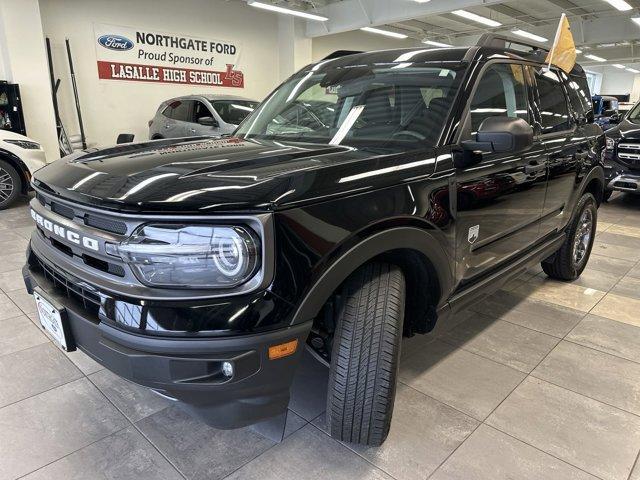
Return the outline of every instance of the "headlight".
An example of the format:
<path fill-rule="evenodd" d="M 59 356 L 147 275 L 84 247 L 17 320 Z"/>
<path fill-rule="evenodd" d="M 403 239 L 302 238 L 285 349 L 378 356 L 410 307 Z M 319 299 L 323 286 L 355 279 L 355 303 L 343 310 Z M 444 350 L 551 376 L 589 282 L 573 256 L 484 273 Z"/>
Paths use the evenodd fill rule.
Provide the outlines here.
<path fill-rule="evenodd" d="M 150 224 L 141 226 L 129 239 L 111 249 L 131 266 L 140 281 L 150 286 L 172 288 L 230 288 L 241 284 L 250 279 L 257 271 L 260 263 L 260 244 L 258 238 L 248 227 L 240 226 L 185 225 L 169 224 L 156 225 Z"/>
<path fill-rule="evenodd" d="M 613 149 L 614 151 L 615 143 L 614 138 L 606 137 L 606 150 L 612 151 Z"/>
<path fill-rule="evenodd" d="M 41 148 L 40 144 L 39 144 L 35 142 L 23 140 L 12 140 L 6 139 L 8 140 L 4 140 L 4 142 L 14 145 L 15 145 L 21 148 L 31 150 L 36 150 Z"/>

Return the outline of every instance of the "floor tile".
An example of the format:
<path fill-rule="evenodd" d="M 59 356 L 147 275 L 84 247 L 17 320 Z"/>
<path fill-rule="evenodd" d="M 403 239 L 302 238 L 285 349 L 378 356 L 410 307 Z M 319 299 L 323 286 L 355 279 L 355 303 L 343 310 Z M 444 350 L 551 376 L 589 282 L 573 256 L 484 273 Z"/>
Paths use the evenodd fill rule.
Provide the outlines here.
<path fill-rule="evenodd" d="M 608 291 L 616 285 L 623 275 L 622 273 L 610 273 L 592 269 L 589 264 L 587 267 L 577 279 L 571 281 L 571 284 L 594 289 L 606 292 Z"/>
<path fill-rule="evenodd" d="M 621 275 L 625 275 L 635 265 L 635 261 L 631 260 L 626 260 L 599 255 L 592 252 L 587 265 L 587 269 L 606 272 Z"/>
<path fill-rule="evenodd" d="M 14 271 L 22 268 L 25 263 L 25 256 L 24 252 L 17 252 L 9 254 L 3 253 L 0 257 L 0 272 L 4 273 L 5 272 Z"/>
<path fill-rule="evenodd" d="M 636 226 L 629 226 L 612 224 L 607 230 L 611 233 L 639 238 L 640 238 L 640 227 Z"/>
<path fill-rule="evenodd" d="M 161 397 L 145 387 L 137 385 L 128 381 L 106 369 L 100 371 L 89 376 L 89 378 L 122 413 L 132 422 L 136 422 L 165 408 L 174 403 L 169 400 Z"/>
<path fill-rule="evenodd" d="M 541 480 L 597 480 L 597 478 L 495 429 L 483 424 L 468 439 L 437 471 L 429 480 Z"/>
<path fill-rule="evenodd" d="M 25 316 L 9 318 L 0 321 L 0 326 L 2 329 L 2 335 L 0 335 L 0 356 L 49 342 L 48 338 Z"/>
<path fill-rule="evenodd" d="M 498 405 L 525 376 L 523 373 L 511 368 L 440 341 L 434 341 L 427 350 L 414 354 L 400 367 L 400 381 L 477 419 L 482 420 Z"/>
<path fill-rule="evenodd" d="M 392 478 L 319 430 L 312 425 L 307 425 L 284 441 L 230 475 L 227 480 L 281 480 L 285 479 L 306 480 L 391 480 Z"/>
<path fill-rule="evenodd" d="M 3 320 L 16 317 L 22 315 L 23 313 L 17 305 L 4 293 L 0 292 L 0 325 L 2 324 Z"/>
<path fill-rule="evenodd" d="M 78 350 L 71 352 L 65 354 L 85 375 L 89 375 L 96 372 L 100 371 L 105 368 L 79 349 L 78 349 Z"/>
<path fill-rule="evenodd" d="M 171 465 L 134 427 L 130 426 L 99 441 L 81 449 L 24 477 L 27 480 L 48 480 L 52 479 L 79 480 L 177 480 L 184 479 Z"/>
<path fill-rule="evenodd" d="M 327 381 L 328 382 L 329 369 L 314 358 L 305 350 L 295 375 L 291 389 L 291 396 L 289 404 L 289 408 L 308 421 L 310 421 L 326 410 Z"/>
<path fill-rule="evenodd" d="M 611 291 L 615 294 L 633 298 L 639 300 L 640 300 L 640 278 L 636 278 L 628 276 L 621 279 L 615 286 Z"/>
<path fill-rule="evenodd" d="M 594 315 L 588 315 L 566 336 L 567 340 L 613 355 L 640 363 L 640 329 L 639 327 L 616 321 Z"/>
<path fill-rule="evenodd" d="M 25 474 L 56 460 L 127 426 L 127 421 L 86 378 L 83 378 L 13 404 L 0 409 L 0 478 L 11 478 Z"/>
<path fill-rule="evenodd" d="M 286 438 L 305 426 L 308 422 L 303 418 L 294 412 L 289 409 L 287 416 L 285 427 L 284 438 Z"/>
<path fill-rule="evenodd" d="M 632 472 L 629 478 L 629 480 L 640 480 L 640 458 L 637 458 L 636 463 Z M 639 456 L 640 457 L 640 453 Z"/>
<path fill-rule="evenodd" d="M 560 282 L 546 278 L 537 278 L 532 280 L 526 285 L 517 289 L 516 293 L 527 295 L 532 299 L 536 299 L 578 310 L 585 312 L 589 311 L 605 294 L 606 292 L 569 283 Z"/>
<path fill-rule="evenodd" d="M 222 479 L 272 446 L 273 442 L 247 428 L 231 430 L 218 430 L 208 426 L 176 406 L 172 406 L 141 420 L 136 424 L 147 438 L 186 476 L 192 480 L 211 480 Z"/>
<path fill-rule="evenodd" d="M 625 234 L 620 234 L 612 232 L 610 230 L 597 235 L 598 242 L 606 243 L 612 245 L 620 246 L 625 247 L 637 249 L 640 248 L 640 238 L 633 236 L 629 236 Z"/>
<path fill-rule="evenodd" d="M 7 296 L 19 307 L 22 312 L 28 315 L 31 314 L 36 314 L 37 310 L 35 302 L 34 297 L 25 290 L 21 289 L 22 290 L 15 290 L 7 292 Z"/>
<path fill-rule="evenodd" d="M 348 446 L 369 461 L 397 479 L 422 480 L 437 468 L 471 433 L 478 426 L 478 421 L 442 403 L 432 399 L 411 388 L 400 385 L 397 393 L 391 429 L 386 442 L 378 448 L 355 445 Z"/>
<path fill-rule="evenodd" d="M 640 418 L 634 415 L 532 377 L 525 380 L 496 410 L 487 420 L 488 424 L 575 466 L 606 480 L 626 479 L 630 472 L 640 445 Z"/>
<path fill-rule="evenodd" d="M 461 346 L 466 350 L 527 373 L 531 371 L 558 342 L 557 338 L 511 323 L 478 314 L 476 318 L 468 320 L 444 336 L 443 340 Z"/>
<path fill-rule="evenodd" d="M 595 254 L 615 258 L 631 261 L 636 261 L 640 260 L 640 249 L 609 244 L 595 240 L 592 251 Z"/>
<path fill-rule="evenodd" d="M 640 300 L 619 295 L 612 293 L 608 293 L 592 310 L 590 313 L 640 327 Z"/>
<path fill-rule="evenodd" d="M 640 262 L 638 262 L 628 273 L 627 275 L 636 278 L 640 278 Z"/>
<path fill-rule="evenodd" d="M 55 387 L 81 378 L 82 374 L 64 355 L 60 350 L 51 343 L 47 342 L 36 346 L 6 355 L 0 356 L 0 407 L 24 399 Z"/>
<path fill-rule="evenodd" d="M 23 279 L 21 270 L 13 270 L 9 271 L 0 273 L 0 290 L 4 291 L 5 293 L 14 290 L 24 290 L 25 288 L 24 279 Z"/>
<path fill-rule="evenodd" d="M 557 385 L 635 414 L 640 416 L 640 364 L 572 343 L 562 341 L 534 371 L 531 375 Z"/>

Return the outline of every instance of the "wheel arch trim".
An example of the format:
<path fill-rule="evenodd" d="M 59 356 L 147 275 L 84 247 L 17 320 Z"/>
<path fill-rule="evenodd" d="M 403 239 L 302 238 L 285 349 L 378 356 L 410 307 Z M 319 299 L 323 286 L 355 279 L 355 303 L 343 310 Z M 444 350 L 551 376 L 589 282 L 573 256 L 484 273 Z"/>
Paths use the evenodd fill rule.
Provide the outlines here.
<path fill-rule="evenodd" d="M 447 297 L 453 286 L 453 276 L 450 266 L 450 261 L 441 245 L 428 231 L 414 227 L 406 226 L 393 228 L 375 233 L 355 245 L 331 263 L 307 291 L 300 302 L 291 322 L 292 325 L 298 324 L 313 319 L 335 290 L 341 284 L 358 268 L 374 258 L 393 251 L 406 249 L 413 250 L 424 255 L 435 271 L 440 286 L 439 299 L 439 305 L 446 301 Z"/>

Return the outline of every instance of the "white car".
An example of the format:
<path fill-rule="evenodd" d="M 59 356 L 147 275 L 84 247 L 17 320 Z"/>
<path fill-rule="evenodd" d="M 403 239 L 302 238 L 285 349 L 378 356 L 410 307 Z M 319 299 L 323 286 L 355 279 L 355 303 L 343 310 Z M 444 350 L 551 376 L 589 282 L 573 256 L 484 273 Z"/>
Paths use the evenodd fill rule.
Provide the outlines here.
<path fill-rule="evenodd" d="M 34 172 L 46 164 L 45 152 L 40 144 L 25 136 L 9 131 L 0 129 L 0 211 L 11 205 L 19 195 L 27 193 L 31 177 Z"/>

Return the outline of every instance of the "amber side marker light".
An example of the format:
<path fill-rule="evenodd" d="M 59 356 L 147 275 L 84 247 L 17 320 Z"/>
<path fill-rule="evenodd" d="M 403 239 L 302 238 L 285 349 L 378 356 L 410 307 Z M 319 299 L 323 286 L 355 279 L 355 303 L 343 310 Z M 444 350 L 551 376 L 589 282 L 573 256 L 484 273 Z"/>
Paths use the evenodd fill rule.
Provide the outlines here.
<path fill-rule="evenodd" d="M 268 352 L 268 356 L 270 360 L 278 359 L 283 357 L 291 355 L 296 352 L 298 342 L 297 338 L 288 342 L 281 344 L 269 347 Z"/>

